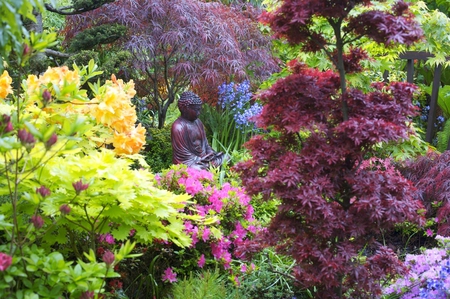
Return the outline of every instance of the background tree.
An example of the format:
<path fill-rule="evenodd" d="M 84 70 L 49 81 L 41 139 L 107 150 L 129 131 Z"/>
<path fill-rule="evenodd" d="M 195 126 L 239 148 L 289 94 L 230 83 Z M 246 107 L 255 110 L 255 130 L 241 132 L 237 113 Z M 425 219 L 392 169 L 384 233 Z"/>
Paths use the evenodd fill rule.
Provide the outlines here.
<path fill-rule="evenodd" d="M 417 212 L 423 206 L 414 197 L 412 183 L 406 179 L 386 160 L 373 158 L 376 154 L 375 144 L 407 138 L 412 129 L 406 124 L 416 112 L 411 102 L 415 88 L 412 84 L 393 82 L 388 85 L 376 83 L 365 91 L 354 88 L 347 80 L 347 74 L 362 72 L 361 60 L 369 59 L 367 53 L 355 43 L 365 37 L 388 46 L 398 43 L 411 44 L 421 37 L 422 31 L 409 12 L 407 4 L 399 0 L 389 11 L 379 10 L 373 1 L 364 0 L 358 1 L 294 1 L 286 0 L 274 11 L 263 16 L 263 21 L 270 25 L 276 36 L 286 39 L 290 44 L 299 45 L 304 52 L 322 52 L 329 58 L 335 70 L 322 71 L 311 69 L 295 60 L 289 63 L 290 74 L 258 95 L 264 106 L 256 124 L 270 133 L 255 137 L 247 143 L 253 158 L 237 166 L 246 189 L 253 194 L 262 194 L 265 198 L 275 197 L 281 199 L 281 205 L 267 232 L 258 239 L 262 244 L 275 246 L 278 252 L 292 256 L 297 263 L 294 273 L 299 283 L 306 287 L 316 287 L 316 298 L 373 298 L 381 295 L 381 280 L 387 275 L 403 272 L 402 264 L 392 250 L 376 242 L 376 236 L 405 221 L 422 222 Z M 252 245 L 241 249 L 252 250 Z"/>
<path fill-rule="evenodd" d="M 127 34 L 115 43 L 122 48 L 131 51 L 133 68 L 126 70 L 137 81 L 137 89 L 140 96 L 147 96 L 158 115 L 158 127 L 161 128 L 164 124 L 168 107 L 176 99 L 176 95 L 188 87 L 211 83 L 216 87 L 225 81 L 232 79 L 238 81 L 251 77 L 257 80 L 265 79 L 278 67 L 271 56 L 269 39 L 261 34 L 255 19 L 258 12 L 252 5 L 238 6 L 228 6 L 215 2 L 206 3 L 198 0 L 183 1 L 179 0 L 165 1 L 161 0 L 149 1 L 136 1 L 116 1 L 88 13 L 68 18 L 65 31 L 67 44 L 70 44 L 77 34 L 90 27 L 108 24 L 119 24 L 127 27 Z"/>

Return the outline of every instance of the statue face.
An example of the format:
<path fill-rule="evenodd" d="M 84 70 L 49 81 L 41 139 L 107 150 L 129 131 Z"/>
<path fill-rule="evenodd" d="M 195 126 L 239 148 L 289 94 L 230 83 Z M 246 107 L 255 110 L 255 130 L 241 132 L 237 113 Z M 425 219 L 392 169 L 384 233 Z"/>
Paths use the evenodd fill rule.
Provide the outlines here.
<path fill-rule="evenodd" d="M 196 120 L 199 116 L 201 111 L 202 105 L 200 104 L 191 104 L 184 108 L 181 112 L 182 117 L 190 121 L 192 121 Z"/>

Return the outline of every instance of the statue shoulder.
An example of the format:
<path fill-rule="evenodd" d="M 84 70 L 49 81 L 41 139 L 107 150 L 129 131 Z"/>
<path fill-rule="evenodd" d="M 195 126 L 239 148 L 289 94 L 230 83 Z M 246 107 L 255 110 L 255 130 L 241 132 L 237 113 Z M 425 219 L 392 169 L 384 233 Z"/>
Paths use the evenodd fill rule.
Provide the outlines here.
<path fill-rule="evenodd" d="M 180 117 L 181 118 L 176 119 L 172 125 L 172 131 L 177 130 L 181 130 L 185 128 L 186 127 L 186 123 L 187 121 Z"/>

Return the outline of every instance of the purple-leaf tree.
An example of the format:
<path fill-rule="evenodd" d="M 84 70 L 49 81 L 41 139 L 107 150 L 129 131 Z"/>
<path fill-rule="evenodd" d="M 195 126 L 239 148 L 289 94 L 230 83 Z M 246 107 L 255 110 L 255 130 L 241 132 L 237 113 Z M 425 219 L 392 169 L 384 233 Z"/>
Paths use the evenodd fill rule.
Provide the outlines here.
<path fill-rule="evenodd" d="M 127 35 L 116 42 L 133 54 L 133 60 L 137 89 L 142 96 L 146 95 L 158 112 L 158 125 L 160 129 L 164 124 L 168 107 L 175 100 L 175 96 L 188 87 L 197 86 L 211 86 L 215 93 L 219 85 L 230 80 L 241 81 L 250 77 L 259 80 L 265 79 L 273 72 L 279 70 L 270 50 L 270 38 L 263 35 L 259 29 L 256 17 L 258 10 L 249 4 L 242 6 L 227 6 L 217 2 L 206 2 L 198 0 L 118 0 L 91 12 L 69 18 L 66 27 L 66 37 L 69 41 L 75 34 L 87 28 L 107 24 L 124 24 L 128 29 Z"/>
<path fill-rule="evenodd" d="M 367 93 L 347 86 L 346 73 L 362 71 L 360 61 L 368 57 L 367 53 L 354 43 L 364 36 L 389 45 L 399 42 L 409 44 L 419 39 L 422 32 L 408 11 L 408 5 L 400 1 L 389 11 L 370 10 L 371 1 L 285 0 L 274 12 L 264 14 L 262 20 L 269 24 L 277 37 L 286 39 L 290 44 L 301 44 L 304 51 L 325 51 L 335 68 L 324 72 L 306 67 L 303 63 L 294 60 L 289 63 L 290 75 L 277 81 L 272 87 L 259 93 L 259 98 L 264 105 L 262 113 L 256 118 L 257 125 L 269 133 L 254 137 L 246 144 L 253 158 L 237 165 L 246 190 L 251 193 L 280 199 L 279 209 L 268 230 L 241 249 L 242 253 L 257 250 L 259 246 L 275 246 L 278 252 L 292 256 L 298 262 L 293 273 L 302 286 L 316 288 L 315 298 L 377 298 L 381 293 L 381 282 L 386 276 L 401 273 L 406 269 L 393 251 L 377 242 L 379 234 L 394 228 L 395 224 L 405 222 L 423 223 L 423 217 L 418 212 L 423 206 L 414 197 L 414 186 L 397 171 L 389 161 L 377 158 L 374 144 L 406 138 L 411 131 L 407 123 L 416 111 L 411 101 L 416 87 L 408 83 L 393 82 L 389 84 L 375 83 Z M 334 34 L 332 38 L 322 35 L 323 29 L 313 26 L 315 18 L 326 19 Z M 363 13 L 358 14 L 353 10 L 358 6 L 367 6 Z"/>

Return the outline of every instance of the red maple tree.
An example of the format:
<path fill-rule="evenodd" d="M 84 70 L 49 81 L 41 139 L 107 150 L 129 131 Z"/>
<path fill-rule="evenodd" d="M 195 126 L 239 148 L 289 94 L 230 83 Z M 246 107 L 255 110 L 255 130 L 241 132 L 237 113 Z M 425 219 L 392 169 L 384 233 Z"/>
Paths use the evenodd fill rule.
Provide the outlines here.
<path fill-rule="evenodd" d="M 181 91 L 193 86 L 200 90 L 202 86 L 211 86 L 216 95 L 218 85 L 231 80 L 238 81 L 250 78 L 261 81 L 279 68 L 270 51 L 270 38 L 262 34 L 258 27 L 257 16 L 260 12 L 251 5 L 239 6 L 227 6 L 217 2 L 205 2 L 198 0 L 118 0 L 90 12 L 69 18 L 66 27 L 66 39 L 70 40 L 75 34 L 87 28 L 104 24 L 120 24 L 128 27 L 127 35 L 116 42 L 133 54 L 133 69 L 128 73 L 134 73 L 141 95 L 147 95 L 153 107 L 157 109 L 160 128 L 164 125 L 167 109 Z"/>
<path fill-rule="evenodd" d="M 321 71 L 309 68 L 303 63 L 292 61 L 289 65 L 291 74 L 258 95 L 264 106 L 263 111 L 257 119 L 257 125 L 270 133 L 254 137 L 246 145 L 253 158 L 237 165 L 244 185 L 251 194 L 263 194 L 266 198 L 275 197 L 281 201 L 278 211 L 267 230 L 245 247 L 239 248 L 241 252 L 256 250 L 260 246 L 275 246 L 278 252 L 292 256 L 298 262 L 293 273 L 302 286 L 316 288 L 316 298 L 377 298 L 381 293 L 380 280 L 388 275 L 402 273 L 405 269 L 393 250 L 376 242 L 380 233 L 394 228 L 395 224 L 407 221 L 420 223 L 424 220 L 417 212 L 423 205 L 414 198 L 414 185 L 401 175 L 388 161 L 376 158 L 375 144 L 407 137 L 410 129 L 406 123 L 416 112 L 411 100 L 416 87 L 408 83 L 393 82 L 388 85 L 376 82 L 368 93 L 347 86 L 346 73 L 361 71 L 360 61 L 368 55 L 353 43 L 364 35 L 389 45 L 395 42 L 411 43 L 420 38 L 422 32 L 409 13 L 404 2 L 398 2 L 390 12 L 370 10 L 360 14 L 348 14 L 358 5 L 369 5 L 371 1 L 285 0 L 277 10 L 263 15 L 263 21 L 270 25 L 276 36 L 287 39 L 291 44 L 301 44 L 304 51 L 325 51 L 335 66 L 335 70 Z M 325 18 L 333 29 L 334 37 L 329 39 L 313 26 L 313 17 Z"/>

